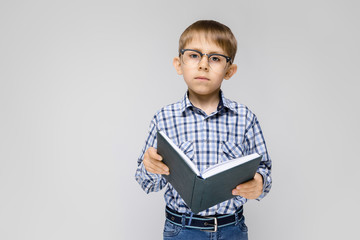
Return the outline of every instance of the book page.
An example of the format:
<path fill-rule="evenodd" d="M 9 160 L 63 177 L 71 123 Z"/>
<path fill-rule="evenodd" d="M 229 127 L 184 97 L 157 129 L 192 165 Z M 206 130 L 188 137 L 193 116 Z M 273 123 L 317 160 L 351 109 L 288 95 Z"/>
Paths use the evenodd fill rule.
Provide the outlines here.
<path fill-rule="evenodd" d="M 206 179 L 207 178 L 217 174 L 226 170 L 242 164 L 256 158 L 260 156 L 259 154 L 255 153 L 250 155 L 249 155 L 235 159 L 223 162 L 212 166 L 203 171 L 202 175 L 201 173 L 202 178 Z"/>
<path fill-rule="evenodd" d="M 163 131 L 159 131 L 159 132 L 163 137 L 180 155 L 187 164 L 193 171 L 196 175 L 200 176 L 200 172 L 196 166 L 185 154 L 178 146 L 174 143 L 173 142 Z"/>

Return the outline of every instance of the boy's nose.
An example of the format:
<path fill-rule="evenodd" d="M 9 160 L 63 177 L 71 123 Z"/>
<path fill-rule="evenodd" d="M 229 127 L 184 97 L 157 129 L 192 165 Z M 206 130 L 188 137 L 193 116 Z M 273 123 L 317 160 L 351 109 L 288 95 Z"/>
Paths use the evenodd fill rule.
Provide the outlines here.
<path fill-rule="evenodd" d="M 209 66 L 208 57 L 207 55 L 203 55 L 198 65 L 198 69 L 201 70 L 209 71 L 207 70 L 209 70 Z"/>

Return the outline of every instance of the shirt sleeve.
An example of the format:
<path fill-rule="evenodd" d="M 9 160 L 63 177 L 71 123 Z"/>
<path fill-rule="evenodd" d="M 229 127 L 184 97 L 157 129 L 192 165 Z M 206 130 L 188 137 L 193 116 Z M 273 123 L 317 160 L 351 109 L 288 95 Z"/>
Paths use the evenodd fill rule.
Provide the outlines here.
<path fill-rule="evenodd" d="M 269 192 L 271 188 L 272 184 L 271 170 L 272 166 L 272 162 L 268 153 L 264 137 L 259 123 L 256 116 L 252 115 L 250 119 L 250 124 L 246 131 L 246 140 L 249 147 L 249 154 L 257 153 L 263 156 L 259 166 L 257 172 L 262 175 L 263 179 L 263 190 L 261 195 L 256 200 L 260 200 L 266 196 Z"/>
<path fill-rule="evenodd" d="M 147 140 L 146 138 L 145 144 L 139 157 L 137 163 L 138 165 L 136 170 L 135 177 L 136 181 L 139 183 L 143 190 L 147 193 L 159 191 L 165 186 L 167 182 L 166 181 L 160 174 L 154 174 L 147 171 L 143 163 L 144 154 L 149 147 L 157 147 L 157 142 L 156 137 L 157 131 L 156 122 L 156 118 L 154 117 L 150 125 Z"/>

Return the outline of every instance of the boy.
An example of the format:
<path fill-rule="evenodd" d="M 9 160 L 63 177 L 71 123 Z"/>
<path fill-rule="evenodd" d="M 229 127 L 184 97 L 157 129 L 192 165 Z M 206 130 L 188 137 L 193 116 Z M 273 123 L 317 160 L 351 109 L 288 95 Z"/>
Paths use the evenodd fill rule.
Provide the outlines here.
<path fill-rule="evenodd" d="M 173 64 L 178 74 L 182 75 L 188 87 L 188 91 L 181 101 L 163 108 L 155 114 L 151 123 L 148 137 L 142 152 L 138 160 L 138 167 L 136 171 L 136 180 L 147 193 L 160 190 L 167 185 L 164 196 L 166 203 L 166 219 L 164 231 L 164 239 L 248 239 L 247 228 L 244 221 L 243 206 L 248 199 L 261 199 L 269 192 L 272 183 L 271 174 L 271 161 L 268 154 L 260 126 L 255 115 L 245 106 L 225 98 L 221 89 L 222 81 L 230 79 L 237 72 L 237 66 L 233 63 L 237 47 L 236 39 L 228 27 L 216 21 L 201 20 L 194 23 L 187 28 L 180 37 L 179 46 L 179 56 L 174 58 Z M 169 169 L 162 161 L 162 157 L 157 154 L 156 148 L 157 144 L 156 135 L 157 130 L 163 130 L 176 145 L 196 164 L 200 171 L 220 162 L 229 160 L 256 152 L 263 157 L 254 179 L 239 185 L 232 192 L 233 198 L 194 215 L 174 188 L 163 179 L 162 174 L 169 174 Z"/>

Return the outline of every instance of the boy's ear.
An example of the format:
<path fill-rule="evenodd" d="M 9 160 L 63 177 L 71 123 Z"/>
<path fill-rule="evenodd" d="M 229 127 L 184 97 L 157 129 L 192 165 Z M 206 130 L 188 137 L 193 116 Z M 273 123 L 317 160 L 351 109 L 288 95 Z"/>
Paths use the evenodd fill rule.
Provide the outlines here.
<path fill-rule="evenodd" d="M 224 78 L 225 80 L 229 80 L 237 71 L 237 65 L 235 64 L 231 64 L 233 65 L 230 65 L 225 74 Z"/>
<path fill-rule="evenodd" d="M 181 75 L 183 74 L 181 67 L 181 61 L 179 57 L 175 57 L 173 60 L 173 64 L 178 74 Z"/>

